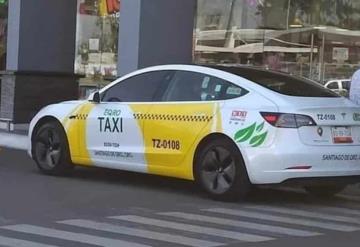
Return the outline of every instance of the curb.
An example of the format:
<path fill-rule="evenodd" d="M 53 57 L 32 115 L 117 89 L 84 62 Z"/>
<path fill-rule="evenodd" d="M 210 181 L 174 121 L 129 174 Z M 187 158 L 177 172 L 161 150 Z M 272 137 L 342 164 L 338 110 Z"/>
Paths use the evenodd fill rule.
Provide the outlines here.
<path fill-rule="evenodd" d="M 10 148 L 15 149 L 23 150 L 27 150 L 28 145 L 27 142 L 28 142 L 27 139 L 28 139 L 27 135 L 21 134 L 12 133 L 4 132 L 0 132 L 0 147 Z"/>

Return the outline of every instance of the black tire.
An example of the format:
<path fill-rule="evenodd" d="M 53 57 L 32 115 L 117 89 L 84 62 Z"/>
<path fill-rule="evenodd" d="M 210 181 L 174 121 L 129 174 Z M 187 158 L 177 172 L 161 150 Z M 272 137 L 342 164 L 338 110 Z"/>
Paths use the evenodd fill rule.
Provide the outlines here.
<path fill-rule="evenodd" d="M 33 146 L 33 158 L 41 172 L 45 174 L 50 175 L 58 176 L 67 175 L 72 169 L 74 167 L 71 161 L 69 149 L 66 135 L 62 127 L 58 122 L 53 121 L 44 124 L 37 130 L 33 139 L 32 148 Z"/>
<path fill-rule="evenodd" d="M 199 150 L 195 163 L 194 170 L 195 180 L 200 187 L 207 192 L 210 197 L 216 200 L 227 201 L 237 201 L 246 197 L 251 188 L 251 183 L 250 183 L 245 165 L 241 155 L 237 147 L 231 141 L 224 138 L 220 138 L 211 141 L 205 145 Z"/>
<path fill-rule="evenodd" d="M 305 189 L 308 193 L 314 196 L 318 197 L 327 198 L 335 196 L 338 192 L 339 193 L 345 189 L 347 185 L 343 185 L 343 184 L 341 185 L 333 185 L 315 186 L 306 186 Z"/>

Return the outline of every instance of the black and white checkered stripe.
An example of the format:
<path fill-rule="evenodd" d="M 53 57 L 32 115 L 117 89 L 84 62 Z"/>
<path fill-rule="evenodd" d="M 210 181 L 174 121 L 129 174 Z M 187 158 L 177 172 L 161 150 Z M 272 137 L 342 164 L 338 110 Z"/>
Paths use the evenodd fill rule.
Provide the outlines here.
<path fill-rule="evenodd" d="M 77 120 L 87 120 L 88 116 L 88 114 L 77 114 L 74 119 Z"/>
<path fill-rule="evenodd" d="M 134 114 L 134 119 L 143 120 L 165 121 L 169 121 L 186 122 L 208 122 L 212 120 L 213 118 L 212 116 L 200 115 L 184 115 L 166 114 Z"/>

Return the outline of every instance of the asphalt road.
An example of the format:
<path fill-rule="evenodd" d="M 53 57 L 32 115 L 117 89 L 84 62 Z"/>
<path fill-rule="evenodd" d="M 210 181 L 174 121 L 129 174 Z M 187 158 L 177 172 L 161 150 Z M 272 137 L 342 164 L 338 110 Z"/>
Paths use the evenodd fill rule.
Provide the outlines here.
<path fill-rule="evenodd" d="M 354 187 L 333 199 L 323 200 L 309 196 L 301 191 L 281 188 L 264 188 L 256 190 L 246 202 L 232 203 L 215 202 L 209 199 L 190 182 L 154 176 L 102 169 L 77 168 L 70 177 L 51 177 L 40 174 L 35 165 L 27 156 L 25 152 L 6 149 L 1 149 L 0 154 L 0 246 L 28 246 L 32 247 L 63 246 L 161 246 L 243 246 L 270 247 L 337 246 L 360 246 L 360 188 Z"/>

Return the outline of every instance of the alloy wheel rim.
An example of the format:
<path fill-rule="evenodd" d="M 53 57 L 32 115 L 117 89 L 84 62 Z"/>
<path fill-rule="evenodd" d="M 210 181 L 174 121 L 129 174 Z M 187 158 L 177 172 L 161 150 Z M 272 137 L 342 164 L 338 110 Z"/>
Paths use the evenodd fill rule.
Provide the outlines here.
<path fill-rule="evenodd" d="M 50 129 L 46 129 L 39 133 L 35 146 L 36 150 L 36 156 L 39 163 L 43 168 L 50 169 L 55 167 L 58 163 L 60 159 L 61 153 L 61 148 L 59 135 L 57 134 L 55 130 L 48 128 Z"/>
<path fill-rule="evenodd" d="M 222 147 L 214 147 L 205 154 L 203 161 L 201 165 L 201 176 L 203 183 L 207 190 L 211 192 L 216 194 L 220 194 L 224 193 L 230 189 L 233 184 L 235 179 L 236 169 L 234 157 L 232 155 L 228 150 Z"/>

